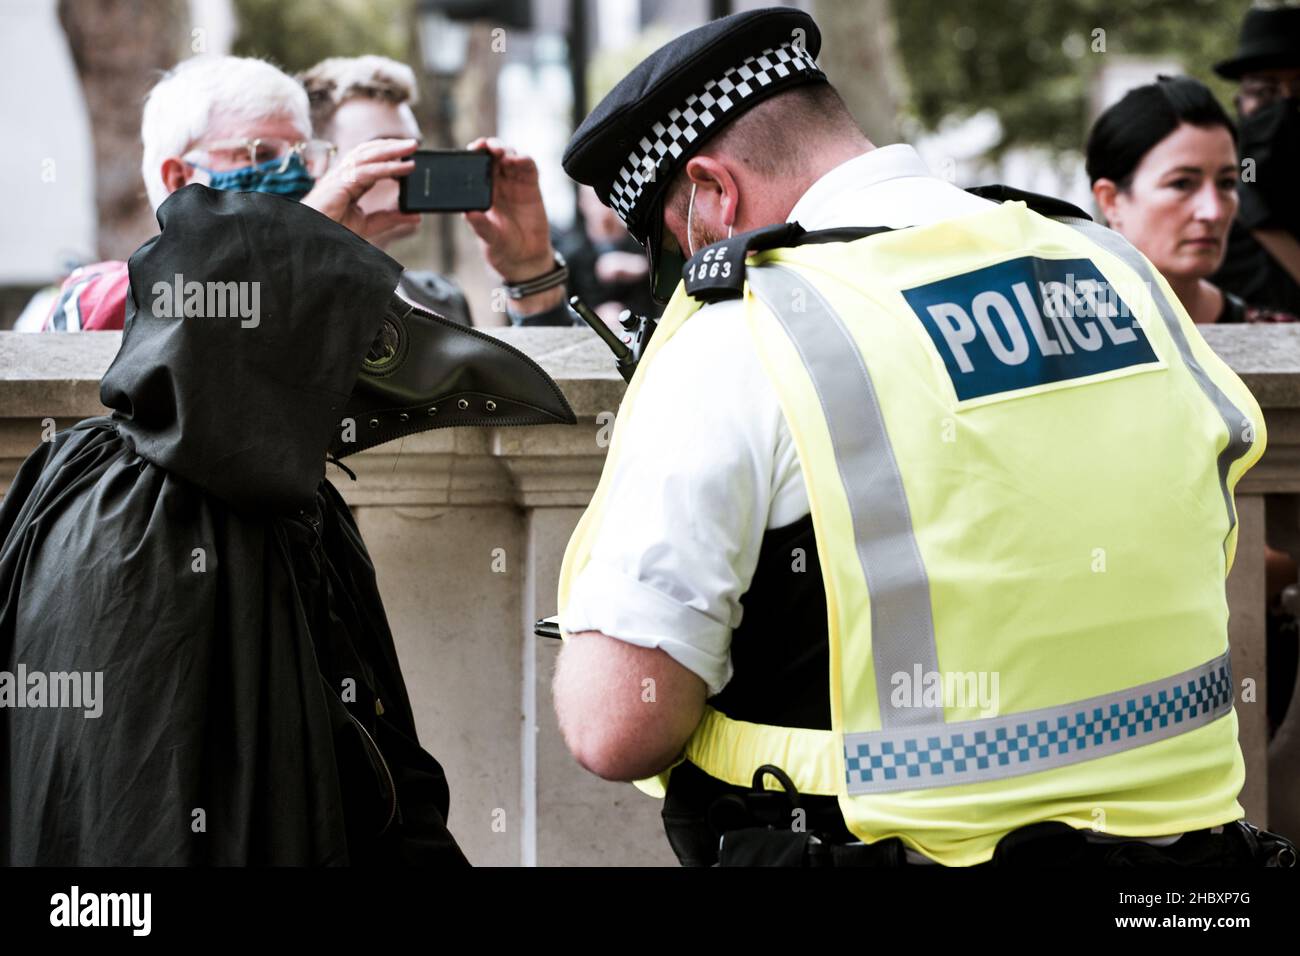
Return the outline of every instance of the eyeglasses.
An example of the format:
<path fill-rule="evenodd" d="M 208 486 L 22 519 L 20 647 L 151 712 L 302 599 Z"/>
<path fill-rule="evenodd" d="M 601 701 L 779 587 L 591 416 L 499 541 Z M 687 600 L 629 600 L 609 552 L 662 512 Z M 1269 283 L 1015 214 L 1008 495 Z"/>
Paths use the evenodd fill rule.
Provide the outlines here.
<path fill-rule="evenodd" d="M 1240 96 L 1257 100 L 1263 105 L 1284 97 L 1291 98 L 1300 98 L 1300 77 L 1287 80 L 1271 79 L 1252 79 L 1242 79 L 1239 89 Z"/>
<path fill-rule="evenodd" d="M 190 161 L 189 157 L 199 153 L 206 154 L 208 166 L 233 169 L 246 165 L 260 165 L 277 159 L 282 161 L 277 171 L 283 172 L 287 168 L 292 156 L 299 155 L 311 176 L 318 178 L 324 173 L 337 150 L 336 146 L 328 141 L 317 139 L 295 142 L 273 137 L 266 138 L 225 140 L 198 146 L 183 157 L 186 161 Z"/>

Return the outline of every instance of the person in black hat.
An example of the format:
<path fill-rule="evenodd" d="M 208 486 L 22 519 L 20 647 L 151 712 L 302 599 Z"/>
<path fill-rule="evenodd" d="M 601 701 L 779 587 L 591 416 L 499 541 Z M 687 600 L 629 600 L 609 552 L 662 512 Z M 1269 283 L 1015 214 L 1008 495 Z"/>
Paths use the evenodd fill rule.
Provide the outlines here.
<path fill-rule="evenodd" d="M 1234 99 L 1239 115 L 1242 174 L 1239 186 L 1240 208 L 1231 232 L 1225 261 L 1211 281 L 1252 304 L 1300 315 L 1300 183 L 1295 174 L 1300 165 L 1300 5 L 1282 5 L 1248 9 L 1242 25 L 1238 52 L 1213 67 L 1220 76 L 1241 83 Z"/>
<path fill-rule="evenodd" d="M 656 296 L 670 302 L 628 385 L 599 487 L 570 541 L 559 580 L 558 629 L 565 638 L 552 687 L 560 729 L 577 762 L 599 776 L 659 789 L 668 841 L 684 865 L 764 863 L 781 865 L 1104 861 L 1225 862 L 1250 859 L 1250 830 L 1220 826 L 1239 819 L 1240 760 L 1226 666 L 1226 616 L 1201 599 L 1216 588 L 1232 516 L 1220 468 L 1263 450 L 1237 437 L 1239 423 L 1259 411 L 1242 383 L 1206 349 L 1195 379 L 1173 339 L 1194 326 L 1133 247 L 1067 203 L 998 186 L 965 191 L 931 173 L 909 145 L 874 146 L 816 64 L 822 38 L 811 16 L 793 8 L 740 12 L 681 35 L 632 70 L 577 129 L 563 166 L 615 211 L 648 253 Z M 1114 693 L 1107 708 L 1186 698 L 1185 678 L 1218 701 L 1193 715 L 1204 736 L 1126 737 L 1121 754 L 1028 740 L 1027 700 L 1042 706 L 1031 726 L 1079 723 L 1091 694 Z M 952 710 L 897 694 L 898 680 L 952 666 L 950 654 L 1002 676 L 1010 714 Z M 1170 571 L 1164 550 L 1125 548 L 1124 591 L 1081 559 L 1098 540 L 1133 541 L 1135 520 L 1152 535 L 1187 533 L 1188 576 Z M 1105 291 L 1121 280 L 1160 298 L 1142 301 L 1142 326 Z M 1170 501 L 1171 482 L 1207 505 L 1199 521 Z M 1164 462 L 1134 457 L 1173 433 L 1181 451 Z M 976 740 L 1006 749 L 1025 740 L 1016 760 L 967 752 Z M 1112 814 L 1111 831 L 1095 833 L 1096 807 Z M 1122 501 L 1100 489 L 1123 472 Z M 1162 354 L 1151 352 L 1144 326 L 1158 327 Z M 1140 660 L 1125 650 L 1153 628 Z M 1112 759 L 1075 774 L 1075 761 Z M 1139 620 L 1131 595 L 1146 586 Z M 1148 719 L 1143 734 L 1174 724 Z"/>
<path fill-rule="evenodd" d="M 0 865 L 466 865 L 447 824 L 449 789 L 440 764 L 422 748 L 371 561 L 348 507 L 325 475 L 328 453 L 336 459 L 397 436 L 454 425 L 573 423 L 573 414 L 553 381 L 531 359 L 491 338 L 416 309 L 396 294 L 402 267 L 377 248 L 304 204 L 263 193 L 220 191 L 191 183 L 172 194 L 158 209 L 161 234 L 132 254 L 123 343 L 100 386 L 109 413 L 56 433 L 22 464 L 0 507 Z M 80 692 L 69 707 L 50 700 L 51 674 Z"/>

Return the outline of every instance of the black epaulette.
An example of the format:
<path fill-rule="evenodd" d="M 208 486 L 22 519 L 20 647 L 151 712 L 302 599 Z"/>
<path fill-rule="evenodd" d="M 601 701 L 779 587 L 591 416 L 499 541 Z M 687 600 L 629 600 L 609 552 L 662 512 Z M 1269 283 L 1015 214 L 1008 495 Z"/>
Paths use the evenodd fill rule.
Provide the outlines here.
<path fill-rule="evenodd" d="M 773 249 L 832 242 L 848 242 L 884 232 L 894 231 L 892 227 L 846 227 L 808 231 L 796 222 L 785 222 L 748 231 L 711 244 L 700 250 L 687 261 L 682 271 L 687 294 L 700 301 L 706 303 L 742 297 L 745 280 L 745 261 L 749 253 Z M 1073 217 L 1091 220 L 1086 212 L 1062 200 L 1000 184 L 967 188 L 968 193 L 996 202 L 1023 201 L 1033 211 L 1049 217 Z"/>
<path fill-rule="evenodd" d="M 1002 184 L 990 184 L 982 186 L 972 187 L 965 190 L 976 196 L 1000 203 L 1012 201 L 1024 201 L 1029 209 L 1042 215 L 1055 218 L 1065 217 L 1082 219 L 1091 221 L 1091 217 L 1085 212 L 1074 205 L 1054 197 L 1022 190 Z"/>
<path fill-rule="evenodd" d="M 742 296 L 745 279 L 745 259 L 749 253 L 778 248 L 788 248 L 817 243 L 850 241 L 883 232 L 892 231 L 891 227 L 852 227 L 807 231 L 798 222 L 785 222 L 748 231 L 706 246 L 688 260 L 682 271 L 687 293 L 701 302 L 710 303 Z"/>
<path fill-rule="evenodd" d="M 711 244 L 696 252 L 683 266 L 683 277 L 687 293 L 701 302 L 708 303 L 743 296 L 745 260 L 749 252 L 791 246 L 806 232 L 797 222 L 783 222 L 748 231 Z"/>

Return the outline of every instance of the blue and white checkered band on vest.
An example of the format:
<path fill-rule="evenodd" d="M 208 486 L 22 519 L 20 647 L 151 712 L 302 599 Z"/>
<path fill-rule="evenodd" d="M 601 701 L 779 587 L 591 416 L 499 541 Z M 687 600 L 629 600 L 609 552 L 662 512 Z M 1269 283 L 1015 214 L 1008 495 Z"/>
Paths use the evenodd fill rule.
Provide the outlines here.
<path fill-rule="evenodd" d="M 663 173 L 663 167 L 680 158 L 685 148 L 711 127 L 720 122 L 740 104 L 758 95 L 775 81 L 797 73 L 821 76 L 822 71 L 798 39 L 752 56 L 730 69 L 719 79 L 709 81 L 700 92 L 690 95 L 682 107 L 673 109 L 667 116 L 652 127 L 653 138 L 645 137 L 629 155 L 614 180 L 609 197 L 611 206 L 627 226 L 631 223 L 644 191 L 644 186 Z"/>

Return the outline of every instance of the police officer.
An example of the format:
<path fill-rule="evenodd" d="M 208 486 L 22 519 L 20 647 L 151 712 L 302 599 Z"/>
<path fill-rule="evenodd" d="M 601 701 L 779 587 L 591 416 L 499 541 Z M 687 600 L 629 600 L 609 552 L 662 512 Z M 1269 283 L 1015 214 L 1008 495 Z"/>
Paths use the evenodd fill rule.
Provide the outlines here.
<path fill-rule="evenodd" d="M 979 864 L 1109 858 L 1225 862 L 1255 857 L 1256 832 L 1237 825 L 1243 773 L 1228 656 L 1224 579 L 1237 545 L 1233 487 L 1266 446 L 1261 409 L 1239 379 L 1208 349 L 1165 282 L 1129 244 L 1066 204 L 997 187 L 978 197 L 931 175 L 909 145 L 872 146 L 816 64 L 821 34 L 806 13 L 782 8 L 736 14 L 685 34 L 648 57 L 607 96 L 576 132 L 563 160 L 571 177 L 591 185 L 648 250 L 659 295 L 677 287 L 624 398 L 601 482 L 566 551 L 558 596 L 563 647 L 553 692 L 568 747 L 591 772 L 663 795 L 667 836 L 682 863 Z"/>

